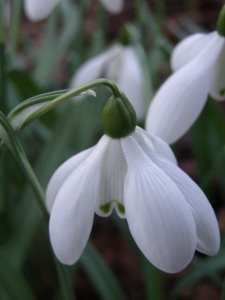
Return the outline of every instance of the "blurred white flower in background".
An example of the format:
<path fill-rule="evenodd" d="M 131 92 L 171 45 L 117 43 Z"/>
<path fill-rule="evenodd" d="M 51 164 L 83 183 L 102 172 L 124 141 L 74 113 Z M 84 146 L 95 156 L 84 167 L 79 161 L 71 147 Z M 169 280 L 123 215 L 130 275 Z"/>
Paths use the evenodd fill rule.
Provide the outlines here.
<path fill-rule="evenodd" d="M 1 11 L 3 20 L 3 25 L 7 27 L 8 26 L 10 25 L 11 11 L 11 5 L 10 0 L 6 0 L 3 5 L 3 14 Z"/>
<path fill-rule="evenodd" d="M 159 89 L 153 99 L 148 112 L 146 122 L 146 130 L 150 133 L 160 137 L 170 144 L 176 142 L 191 126 L 197 118 L 202 110 L 207 100 L 208 95 L 217 100 L 225 100 L 225 38 L 215 31 L 208 34 L 194 34 L 180 42 L 173 51 L 171 59 L 171 67 L 174 72 L 164 83 Z"/>
<path fill-rule="evenodd" d="M 70 83 L 70 88 L 74 88 L 89 81 L 91 81 L 101 77 L 111 80 L 116 83 L 118 87 L 128 98 L 132 104 L 136 112 L 137 118 L 140 121 L 144 119 L 145 113 L 145 104 L 143 92 L 143 85 L 144 83 L 143 74 L 139 60 L 134 48 L 135 47 L 129 46 L 124 46 L 120 44 L 115 44 L 107 50 L 99 55 L 86 61 L 77 71 L 74 75 Z"/>
<path fill-rule="evenodd" d="M 46 18 L 54 9 L 60 1 L 61 0 L 24 0 L 24 9 L 27 17 L 32 21 L 40 21 Z M 122 11 L 124 0 L 100 0 L 100 1 L 105 8 L 107 10 L 112 13 L 118 13 Z"/>
<path fill-rule="evenodd" d="M 50 213 L 50 222 L 49 226 L 51 242 L 56 256 L 62 263 L 70 265 L 76 262 L 80 257 L 86 245 L 91 232 L 95 213 L 103 217 L 110 215 L 114 207 L 121 218 L 126 218 L 131 233 L 138 246 L 151 263 L 163 271 L 171 273 L 179 272 L 189 264 L 192 259 L 196 249 L 201 252 L 210 255 L 215 255 L 218 251 L 220 244 L 220 239 L 218 225 L 213 209 L 202 191 L 181 169 L 177 167 L 175 158 L 171 149 L 165 142 L 157 137 L 148 135 L 143 129 L 136 127 L 135 131 L 124 138 L 114 139 L 104 135 L 97 145 L 76 155 L 69 159 L 56 170 L 48 185 L 46 195 L 47 206 Z"/>

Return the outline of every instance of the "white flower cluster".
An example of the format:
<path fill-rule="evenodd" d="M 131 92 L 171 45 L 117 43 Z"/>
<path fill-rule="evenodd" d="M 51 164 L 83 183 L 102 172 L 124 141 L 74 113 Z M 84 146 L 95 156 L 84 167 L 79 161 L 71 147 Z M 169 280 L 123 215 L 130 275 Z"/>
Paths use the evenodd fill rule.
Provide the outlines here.
<path fill-rule="evenodd" d="M 169 273 L 179 272 L 189 264 L 196 250 L 209 255 L 214 255 L 218 252 L 220 244 L 220 234 L 215 214 L 207 198 L 198 186 L 178 167 L 173 153 L 168 144 L 175 142 L 188 130 L 200 113 L 209 95 L 218 100 L 225 100 L 225 38 L 216 31 L 208 34 L 194 34 L 178 44 L 172 54 L 171 65 L 174 72 L 165 82 L 156 94 L 149 109 L 146 121 L 147 132 L 139 127 L 125 137 L 115 138 L 104 135 L 97 145 L 74 156 L 61 165 L 52 176 L 48 185 L 46 195 L 47 206 L 50 213 L 50 237 L 55 254 L 62 263 L 74 264 L 82 254 L 91 232 L 95 213 L 101 216 L 109 216 L 114 208 L 121 218 L 126 218 L 133 238 L 144 255 L 158 268 Z M 102 77 L 112 80 L 118 85 L 119 89 L 127 95 L 136 111 L 138 121 L 143 121 L 145 113 L 143 94 L 143 74 L 134 47 L 116 44 L 101 54 L 89 60 L 79 68 L 71 80 L 70 87 L 74 88 L 89 81 Z M 61 0 L 25 0 L 25 11 L 30 20 L 43 20 Z M 100 0 L 107 10 L 114 13 L 121 11 L 124 0 Z"/>
<path fill-rule="evenodd" d="M 43 0 L 24 0 L 24 9 L 27 17 L 32 21 L 41 21 L 47 17 L 54 9 L 60 1 L 61 0 L 47 0 L 49 1 Z M 102 4 L 109 12 L 114 13 L 118 13 L 122 10 L 123 6 L 123 0 L 100 0 Z"/>

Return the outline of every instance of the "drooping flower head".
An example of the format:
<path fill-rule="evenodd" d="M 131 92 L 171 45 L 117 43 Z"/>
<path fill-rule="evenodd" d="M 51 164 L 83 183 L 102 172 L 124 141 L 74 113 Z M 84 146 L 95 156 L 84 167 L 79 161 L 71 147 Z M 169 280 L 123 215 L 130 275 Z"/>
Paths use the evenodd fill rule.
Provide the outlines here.
<path fill-rule="evenodd" d="M 144 118 L 145 114 L 145 107 L 143 91 L 143 74 L 139 59 L 133 46 L 118 44 L 114 45 L 104 52 L 94 57 L 87 61 L 77 70 L 72 79 L 70 84 L 70 88 L 74 88 L 86 82 L 102 77 L 106 78 L 115 82 L 122 92 L 123 91 L 125 93 L 133 105 L 137 115 L 137 119 L 141 122 Z"/>
<path fill-rule="evenodd" d="M 156 94 L 153 99 L 149 109 L 146 121 L 146 130 L 150 133 L 154 134 L 160 137 L 170 144 L 177 141 L 191 126 L 200 114 L 207 100 L 209 94 L 214 100 L 225 100 L 225 32 L 223 31 L 225 27 L 225 5 L 220 14 L 217 29 L 219 30 L 207 34 L 197 33 L 190 36 L 185 39 L 178 44 L 173 51 L 171 59 L 171 66 L 174 73 L 165 81 Z"/>
<path fill-rule="evenodd" d="M 180 271 L 190 263 L 196 249 L 201 252 L 211 255 L 217 254 L 220 242 L 217 220 L 211 206 L 203 192 L 183 171 L 178 168 L 173 152 L 167 144 L 158 137 L 148 134 L 142 129 L 136 126 L 136 119 L 135 112 L 125 95 L 121 94 L 116 97 L 110 98 L 103 110 L 103 127 L 106 133 L 100 140 L 97 145 L 70 158 L 56 170 L 49 182 L 46 194 L 47 207 L 51 214 L 49 227 L 52 246 L 57 257 L 64 264 L 74 264 L 81 256 L 91 232 L 95 213 L 104 217 L 109 216 L 114 208 L 120 218 L 126 218 L 131 233 L 138 246 L 151 263 L 163 271 L 171 273 Z"/>
<path fill-rule="evenodd" d="M 24 0 L 24 9 L 27 16 L 31 21 L 41 21 L 47 17 L 54 9 L 60 1 L 61 0 L 47 0 L 49 1 L 41 0 Z M 102 4 L 109 12 L 114 13 L 118 13 L 122 11 L 123 5 L 123 0 L 112 0 L 114 1 L 108 0 L 100 0 Z"/>

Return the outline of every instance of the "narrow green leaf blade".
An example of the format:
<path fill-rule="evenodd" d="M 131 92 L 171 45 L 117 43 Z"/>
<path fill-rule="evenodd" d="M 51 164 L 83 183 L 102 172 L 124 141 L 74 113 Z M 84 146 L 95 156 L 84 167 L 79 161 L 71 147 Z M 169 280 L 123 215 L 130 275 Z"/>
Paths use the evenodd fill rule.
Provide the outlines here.
<path fill-rule="evenodd" d="M 21 274 L 15 269 L 10 260 L 10 258 L 5 252 L 2 247 L 1 249 L 0 247 L 0 262 L 1 260 L 0 277 L 1 285 L 5 287 L 4 295 L 6 291 L 9 295 L 9 299 L 14 300 L 35 300 L 35 297 L 31 289 Z M 1 297 L 1 290 L 0 292 L 0 299 Z"/>
<path fill-rule="evenodd" d="M 88 243 L 82 256 L 80 260 L 81 265 L 92 281 L 102 299 L 113 300 L 127 299 L 124 294 L 115 277 L 103 259 L 97 251 L 92 245 L 91 243 Z"/>

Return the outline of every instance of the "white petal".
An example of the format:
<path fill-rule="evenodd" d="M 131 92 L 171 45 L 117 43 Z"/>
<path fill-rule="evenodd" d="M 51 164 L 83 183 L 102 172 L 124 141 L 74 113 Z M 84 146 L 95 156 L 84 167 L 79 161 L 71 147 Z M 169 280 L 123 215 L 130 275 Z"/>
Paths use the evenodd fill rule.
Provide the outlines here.
<path fill-rule="evenodd" d="M 175 71 L 182 67 L 189 62 L 199 54 L 207 45 L 211 40 L 212 36 L 213 37 L 214 33 L 206 34 L 200 33 L 196 33 L 186 38 L 179 43 L 177 44 L 172 53 L 171 60 L 171 67 L 173 71 Z"/>
<path fill-rule="evenodd" d="M 111 61 L 107 70 L 106 76 L 117 84 L 120 90 L 125 93 L 125 94 L 133 105 L 136 112 L 137 118 L 140 121 L 144 119 L 145 113 L 145 105 L 143 93 L 143 76 L 140 63 L 134 49 L 131 47 L 125 47 L 123 51 L 115 59 Z"/>
<path fill-rule="evenodd" d="M 212 80 L 210 90 L 210 95 L 216 100 L 225 100 L 225 40 L 223 37 L 224 43 L 224 44 L 220 54 L 214 66 L 212 74 Z"/>
<path fill-rule="evenodd" d="M 195 221 L 198 241 L 197 244 L 197 250 L 206 254 L 210 255 L 214 255 L 218 252 L 220 244 L 220 237 L 218 223 L 214 212 L 208 200 L 205 195 L 202 191 L 192 179 L 179 168 L 166 158 L 156 152 L 152 151 L 151 147 L 146 143 L 146 139 L 140 138 L 140 132 L 134 136 L 141 147 L 145 152 L 150 159 L 171 178 L 180 190 L 184 196 L 186 201 L 190 204 Z"/>
<path fill-rule="evenodd" d="M 46 204 L 49 212 L 51 212 L 55 199 L 60 189 L 64 182 L 71 173 L 73 171 L 84 161 L 94 148 L 91 148 L 84 151 L 83 151 L 67 160 L 55 171 L 50 180 L 47 187 L 46 192 Z"/>
<path fill-rule="evenodd" d="M 55 254 L 60 261 L 65 264 L 73 264 L 78 260 L 85 247 L 90 234 L 93 222 L 94 212 L 98 195 L 100 173 L 99 164 L 106 148 L 109 140 L 104 136 L 95 147 L 91 155 L 77 168 L 69 176 L 62 186 L 57 196 L 51 212 L 49 228 L 51 241 Z"/>
<path fill-rule="evenodd" d="M 148 134 L 145 130 L 137 126 L 137 131 L 144 139 L 148 146 L 150 141 L 151 145 L 150 148 L 154 150 L 157 153 L 162 155 L 168 159 L 172 162 L 177 165 L 177 160 L 172 150 L 168 144 L 160 138 L 159 137 Z"/>
<path fill-rule="evenodd" d="M 147 131 L 151 134 L 158 136 L 170 144 L 178 140 L 192 125 L 200 113 L 206 101 L 209 90 L 210 84 L 212 67 L 223 45 L 223 40 L 216 34 L 208 46 L 205 49 L 204 54 L 203 52 L 190 62 L 173 74 L 161 87 L 156 94 L 149 109 L 146 121 L 146 125 Z"/>
<path fill-rule="evenodd" d="M 204 253 L 208 255 L 214 255 L 218 252 L 220 245 L 220 236 L 218 224 L 215 214 L 208 200 L 205 195 L 195 182 L 186 174 L 179 168 L 167 160 L 156 154 L 150 151 L 148 151 L 148 147 L 142 145 L 149 156 L 156 164 L 161 169 L 171 178 L 180 190 L 184 196 L 186 200 L 190 205 L 192 209 L 192 213 L 194 217 L 196 228 L 198 241 L 197 244 L 197 250 Z"/>
<path fill-rule="evenodd" d="M 101 0 L 102 4 L 105 8 L 106 9 L 110 12 L 113 13 L 118 13 L 122 11 L 124 3 L 124 0 Z"/>
<path fill-rule="evenodd" d="M 77 71 L 74 75 L 70 83 L 70 88 L 74 88 L 89 81 L 91 81 L 103 76 L 106 71 L 106 69 L 108 66 L 109 61 L 115 57 L 121 50 L 121 46 L 116 44 L 101 54 L 93 58 L 86 61 Z"/>
<path fill-rule="evenodd" d="M 125 158 L 123 152 L 121 144 L 120 139 L 110 139 L 110 142 L 107 151 L 102 159 L 101 164 L 101 172 L 99 197 L 97 202 L 96 213 L 101 216 L 107 216 L 111 214 L 113 208 L 115 208 L 117 212 L 120 217 L 125 218 L 124 207 L 124 186 L 125 176 L 127 172 L 127 166 Z"/>
<path fill-rule="evenodd" d="M 31 21 L 40 21 L 47 17 L 53 10 L 59 2 L 61 0 L 47 0 L 49 1 L 41 0 L 25 0 L 24 5 L 24 9 L 27 16 Z"/>
<path fill-rule="evenodd" d="M 189 206 L 180 191 L 171 179 L 152 162 L 137 143 L 131 135 L 129 137 L 122 139 L 122 144 L 128 165 L 128 173 L 125 182 L 125 206 L 127 219 L 130 230 L 137 244 L 145 255 L 157 268 L 170 273 L 178 272 L 187 266 L 194 254 L 196 243 L 196 232 L 193 217 Z"/>

